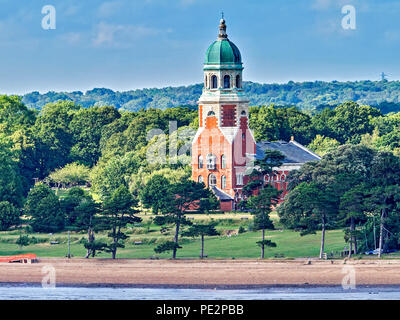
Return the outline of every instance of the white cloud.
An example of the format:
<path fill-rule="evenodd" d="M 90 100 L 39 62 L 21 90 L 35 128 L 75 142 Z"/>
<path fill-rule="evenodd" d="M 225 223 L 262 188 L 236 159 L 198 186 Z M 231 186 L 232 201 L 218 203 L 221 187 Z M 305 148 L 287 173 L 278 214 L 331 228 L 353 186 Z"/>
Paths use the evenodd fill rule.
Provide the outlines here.
<path fill-rule="evenodd" d="M 331 0 L 314 0 L 311 6 L 312 9 L 317 10 L 325 10 L 329 8 L 331 4 Z"/>
<path fill-rule="evenodd" d="M 83 40 L 83 36 L 81 33 L 75 32 L 68 32 L 70 33 L 66 33 L 60 36 L 61 40 L 66 43 L 71 45 L 75 45 L 79 43 Z"/>
<path fill-rule="evenodd" d="M 113 15 L 121 9 L 123 8 L 123 2 L 119 0 L 115 1 L 109 1 L 102 3 L 98 9 L 98 16 L 105 18 Z"/>
<path fill-rule="evenodd" d="M 63 12 L 66 16 L 73 16 L 77 14 L 78 14 L 79 10 L 81 9 L 80 6 L 76 5 L 70 5 L 72 6 L 68 6 Z"/>
<path fill-rule="evenodd" d="M 182 5 L 187 6 L 194 4 L 196 1 L 197 0 L 180 0 L 180 2 Z"/>
<path fill-rule="evenodd" d="M 96 46 L 106 45 L 109 46 L 119 46 L 125 47 L 130 45 L 134 41 L 140 38 L 158 35 L 164 31 L 156 29 L 143 26 L 127 25 L 123 25 L 109 24 L 104 22 L 100 22 L 96 27 L 96 34 L 93 40 L 93 44 Z M 168 28 L 165 32 L 172 32 Z"/>
<path fill-rule="evenodd" d="M 400 33 L 394 30 L 389 30 L 391 31 L 385 31 L 384 34 L 384 40 L 390 42 L 398 42 L 400 38 Z"/>
<path fill-rule="evenodd" d="M 353 5 L 358 1 L 356 0 L 313 0 L 313 4 L 312 2 L 311 7 L 313 10 L 320 11 L 324 11 L 332 8 L 332 7 L 336 8 L 340 8 L 343 6 L 348 4 Z"/>

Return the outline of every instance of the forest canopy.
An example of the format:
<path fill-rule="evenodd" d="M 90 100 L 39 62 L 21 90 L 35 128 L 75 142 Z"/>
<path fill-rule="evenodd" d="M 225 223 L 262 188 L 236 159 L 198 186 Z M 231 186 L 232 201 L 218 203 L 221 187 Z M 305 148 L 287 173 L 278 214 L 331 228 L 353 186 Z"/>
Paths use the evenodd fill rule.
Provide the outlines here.
<path fill-rule="evenodd" d="M 360 104 L 374 106 L 381 110 L 383 114 L 400 111 L 400 81 L 368 81 L 342 82 L 335 81 L 329 82 L 318 81 L 312 82 L 296 82 L 290 81 L 285 84 L 264 84 L 249 82 L 243 82 L 244 90 L 250 101 L 250 105 L 257 105 L 272 104 L 286 106 L 296 106 L 299 110 L 320 111 L 327 107 L 332 108 L 346 101 L 354 101 Z M 29 107 L 40 109 L 46 104 L 60 100 L 69 100 L 84 107 L 109 105 L 121 110 L 135 111 L 154 108 L 163 109 L 185 105 L 195 108 L 202 91 L 203 84 L 195 84 L 188 86 L 140 89 L 121 92 L 103 88 L 95 88 L 84 93 L 80 91 L 68 92 L 49 92 L 42 94 L 38 92 L 32 92 L 22 96 L 22 102 Z"/>

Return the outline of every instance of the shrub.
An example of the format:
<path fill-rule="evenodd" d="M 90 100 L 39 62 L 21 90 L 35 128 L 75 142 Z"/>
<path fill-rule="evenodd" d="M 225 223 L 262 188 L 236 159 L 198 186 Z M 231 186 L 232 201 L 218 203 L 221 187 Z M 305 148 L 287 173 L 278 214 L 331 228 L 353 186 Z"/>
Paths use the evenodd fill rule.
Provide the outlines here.
<path fill-rule="evenodd" d="M 177 249 L 181 248 L 182 247 L 172 241 L 168 241 L 164 243 L 157 246 L 154 250 L 156 253 L 160 253 Z"/>
<path fill-rule="evenodd" d="M 31 243 L 30 242 L 29 236 L 25 235 L 20 235 L 20 237 L 16 240 L 16 244 L 20 246 L 22 248 L 23 246 L 27 246 Z"/>
<path fill-rule="evenodd" d="M 240 226 L 238 230 L 238 234 L 240 234 L 246 232 L 245 228 L 242 226 Z"/>

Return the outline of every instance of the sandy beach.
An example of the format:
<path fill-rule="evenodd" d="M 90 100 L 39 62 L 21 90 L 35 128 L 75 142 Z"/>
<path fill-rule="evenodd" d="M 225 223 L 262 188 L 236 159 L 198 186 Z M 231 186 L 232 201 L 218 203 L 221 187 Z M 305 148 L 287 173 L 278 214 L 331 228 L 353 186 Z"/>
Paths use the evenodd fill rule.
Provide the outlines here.
<path fill-rule="evenodd" d="M 343 260 L 327 261 L 312 261 L 310 265 L 304 260 L 281 261 L 233 260 L 210 260 L 206 261 L 192 260 L 145 260 L 123 259 L 112 260 L 106 259 L 94 259 L 90 260 L 80 259 L 39 259 L 38 263 L 31 264 L 9 263 L 0 263 L 0 283 L 41 283 L 44 273 L 43 267 L 52 266 L 56 273 L 56 285 L 64 284 L 75 285 L 110 285 L 186 287 L 247 287 L 285 285 L 341 285 L 343 277 L 350 272 L 349 266 L 353 267 L 357 285 L 400 285 L 400 260 L 361 260 L 347 261 L 345 265 Z"/>

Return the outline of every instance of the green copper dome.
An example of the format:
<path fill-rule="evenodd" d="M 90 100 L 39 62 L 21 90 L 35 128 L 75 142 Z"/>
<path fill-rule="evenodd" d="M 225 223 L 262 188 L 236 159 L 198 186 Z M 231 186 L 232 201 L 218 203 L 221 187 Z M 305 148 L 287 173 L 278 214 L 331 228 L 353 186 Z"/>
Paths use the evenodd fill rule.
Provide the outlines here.
<path fill-rule="evenodd" d="M 207 51 L 204 64 L 207 65 L 218 65 L 222 64 L 233 65 L 240 65 L 242 64 L 240 51 L 235 44 L 227 39 L 218 39 L 210 45 Z"/>
<path fill-rule="evenodd" d="M 242 64 L 241 55 L 239 50 L 235 44 L 229 40 L 226 31 L 226 27 L 225 20 L 221 19 L 219 27 L 219 32 L 218 39 L 211 44 L 206 53 L 204 65 L 204 69 L 218 69 L 222 68 L 227 69 L 242 69 Z"/>

